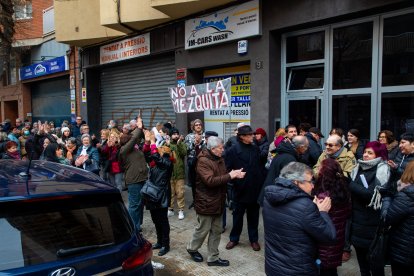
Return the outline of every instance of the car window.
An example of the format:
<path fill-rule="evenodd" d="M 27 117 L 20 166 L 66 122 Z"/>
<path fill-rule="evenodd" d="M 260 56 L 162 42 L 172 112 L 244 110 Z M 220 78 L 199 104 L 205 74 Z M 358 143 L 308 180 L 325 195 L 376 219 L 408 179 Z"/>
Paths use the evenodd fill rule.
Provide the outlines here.
<path fill-rule="evenodd" d="M 63 196 L 52 199 L 38 199 L 21 202 L 16 201 L 0 203 L 0 271 L 44 263 L 68 258 L 82 254 L 86 254 L 106 247 L 126 242 L 130 239 L 133 232 L 130 221 L 123 206 L 123 202 L 118 194 L 96 194 L 87 196 Z"/>

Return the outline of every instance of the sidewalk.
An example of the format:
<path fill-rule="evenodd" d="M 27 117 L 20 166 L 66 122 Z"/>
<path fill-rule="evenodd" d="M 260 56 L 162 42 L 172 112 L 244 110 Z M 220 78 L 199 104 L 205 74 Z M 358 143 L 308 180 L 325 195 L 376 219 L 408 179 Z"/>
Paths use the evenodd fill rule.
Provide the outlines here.
<path fill-rule="evenodd" d="M 259 242 L 261 246 L 261 251 L 253 251 L 248 240 L 247 231 L 247 223 L 245 219 L 243 232 L 240 238 L 240 244 L 231 250 L 226 250 L 225 247 L 228 241 L 232 223 L 231 211 L 227 210 L 227 229 L 222 235 L 219 248 L 220 252 L 220 258 L 230 260 L 230 267 L 209 267 L 206 262 L 207 254 L 206 240 L 204 244 L 199 251 L 203 256 L 205 260 L 203 263 L 197 263 L 192 260 L 186 249 L 187 242 L 191 239 L 193 231 L 197 223 L 194 209 L 188 210 L 188 207 L 192 200 L 191 189 L 186 186 L 186 196 L 185 220 L 178 220 L 177 214 L 173 217 L 169 217 L 171 229 L 170 236 L 171 241 L 170 244 L 171 249 L 169 253 L 161 257 L 157 256 L 158 250 L 154 250 L 153 261 L 163 263 L 166 267 L 161 270 L 157 270 L 155 275 L 159 276 L 174 275 L 192 275 L 196 276 L 211 275 L 232 275 L 236 276 L 243 275 L 250 275 L 254 276 L 265 275 L 264 270 L 264 261 L 263 222 L 261 216 L 259 224 Z M 353 252 L 350 260 L 338 268 L 338 274 L 342 276 L 349 276 L 360 275 L 355 253 Z M 152 243 L 156 241 L 156 236 L 154 227 L 149 212 L 145 210 L 144 214 L 143 231 L 143 235 Z M 391 275 L 389 266 L 386 269 L 386 275 Z"/>

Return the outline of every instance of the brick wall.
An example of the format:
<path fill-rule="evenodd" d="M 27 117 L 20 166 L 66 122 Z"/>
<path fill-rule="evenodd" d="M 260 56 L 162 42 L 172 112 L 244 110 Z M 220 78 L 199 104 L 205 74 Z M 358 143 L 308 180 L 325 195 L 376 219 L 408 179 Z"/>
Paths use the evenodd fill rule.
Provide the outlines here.
<path fill-rule="evenodd" d="M 15 32 L 15 36 L 14 36 L 16 40 L 24 39 L 28 39 L 39 38 L 43 37 L 43 10 L 52 6 L 53 6 L 53 0 L 32 0 L 32 19 L 22 19 L 16 21 Z"/>

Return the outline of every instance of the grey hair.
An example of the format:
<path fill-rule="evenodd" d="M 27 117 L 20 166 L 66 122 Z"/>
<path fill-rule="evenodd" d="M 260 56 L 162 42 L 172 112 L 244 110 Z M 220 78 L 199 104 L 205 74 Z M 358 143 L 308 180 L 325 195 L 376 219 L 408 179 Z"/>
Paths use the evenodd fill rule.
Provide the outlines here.
<path fill-rule="evenodd" d="M 80 131 L 84 131 L 82 130 L 86 127 L 90 127 L 86 124 L 84 124 L 80 126 Z"/>
<path fill-rule="evenodd" d="M 88 134 L 84 134 L 81 136 L 81 140 L 82 142 L 84 138 L 89 138 L 90 143 L 91 141 L 91 136 Z"/>
<path fill-rule="evenodd" d="M 343 140 L 341 136 L 340 138 L 340 136 L 336 134 L 333 134 L 329 136 L 336 139 L 336 143 L 341 145 L 342 146 L 344 145 L 344 141 Z"/>
<path fill-rule="evenodd" d="M 134 119 L 129 122 L 130 125 L 134 125 L 137 124 L 137 120 Z"/>
<path fill-rule="evenodd" d="M 223 144 L 223 140 L 219 137 L 212 136 L 208 138 L 207 145 L 207 149 L 211 150 L 212 149 L 218 147 L 218 146 Z"/>
<path fill-rule="evenodd" d="M 293 136 L 292 143 L 295 148 L 301 148 L 299 147 L 304 146 L 308 145 L 308 139 L 304 136 L 299 135 L 294 137 Z"/>
<path fill-rule="evenodd" d="M 305 164 L 298 162 L 291 162 L 283 168 L 280 173 L 280 177 L 283 178 L 293 181 L 295 180 L 301 182 L 305 180 L 304 175 L 305 173 L 309 173 L 313 175 L 312 169 L 308 166 Z"/>

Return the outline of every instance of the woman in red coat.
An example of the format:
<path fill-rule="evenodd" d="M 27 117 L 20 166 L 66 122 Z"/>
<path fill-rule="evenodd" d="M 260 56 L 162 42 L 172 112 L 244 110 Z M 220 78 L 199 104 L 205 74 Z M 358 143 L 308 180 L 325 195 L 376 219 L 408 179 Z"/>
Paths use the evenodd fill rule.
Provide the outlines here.
<path fill-rule="evenodd" d="M 338 162 L 330 157 L 322 161 L 318 179 L 316 183 L 313 191 L 316 196 L 321 199 L 328 196 L 331 197 L 332 203 L 332 207 L 328 213 L 336 229 L 337 242 L 332 245 L 319 245 L 319 259 L 321 260 L 320 275 L 327 276 L 337 276 L 337 267 L 341 265 L 342 261 L 342 256 L 345 239 L 345 231 L 346 221 L 351 212 L 351 207 L 350 194 L 347 181 Z"/>

